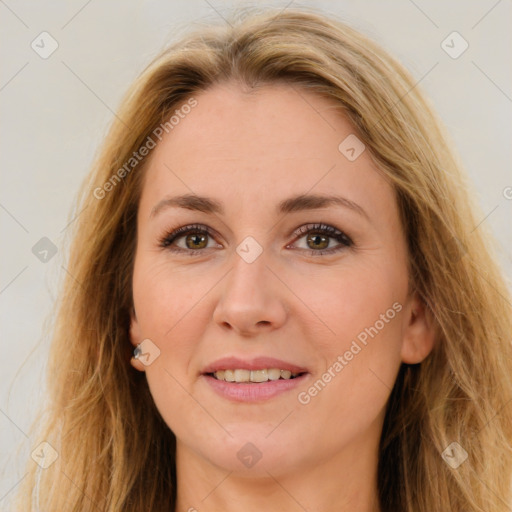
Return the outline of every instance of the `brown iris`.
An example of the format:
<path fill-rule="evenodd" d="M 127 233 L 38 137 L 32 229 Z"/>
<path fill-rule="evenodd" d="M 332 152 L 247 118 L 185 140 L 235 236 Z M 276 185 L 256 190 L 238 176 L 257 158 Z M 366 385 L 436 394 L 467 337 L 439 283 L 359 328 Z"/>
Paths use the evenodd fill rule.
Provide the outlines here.
<path fill-rule="evenodd" d="M 314 245 L 309 247 L 311 247 L 317 249 L 324 249 L 328 247 L 329 243 L 329 237 L 326 236 L 322 234 L 311 232 L 310 232 L 307 237 L 307 241 L 308 245 L 309 245 L 311 241 Z"/>
<path fill-rule="evenodd" d="M 190 249 L 201 249 L 207 247 L 207 240 L 208 234 L 200 234 L 194 233 L 196 234 L 190 234 L 186 236 L 186 246 Z"/>

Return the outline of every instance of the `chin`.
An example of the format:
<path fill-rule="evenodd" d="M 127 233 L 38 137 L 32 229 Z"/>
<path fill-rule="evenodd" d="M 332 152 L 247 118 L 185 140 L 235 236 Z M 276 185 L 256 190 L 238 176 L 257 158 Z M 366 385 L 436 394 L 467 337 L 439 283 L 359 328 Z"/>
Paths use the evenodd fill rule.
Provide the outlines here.
<path fill-rule="evenodd" d="M 228 425 L 226 429 L 232 436 L 224 432 L 221 437 L 216 433 L 209 436 L 201 446 L 196 446 L 195 450 L 214 465 L 226 471 L 231 471 L 247 477 L 269 477 L 269 473 L 273 476 L 290 472 L 300 464 L 299 449 L 306 449 L 308 445 L 304 443 L 305 436 L 290 432 L 283 424 L 276 428 L 276 423 L 272 426 L 257 424 L 245 424 Z M 212 437 L 215 438 L 215 443 L 211 442 Z"/>

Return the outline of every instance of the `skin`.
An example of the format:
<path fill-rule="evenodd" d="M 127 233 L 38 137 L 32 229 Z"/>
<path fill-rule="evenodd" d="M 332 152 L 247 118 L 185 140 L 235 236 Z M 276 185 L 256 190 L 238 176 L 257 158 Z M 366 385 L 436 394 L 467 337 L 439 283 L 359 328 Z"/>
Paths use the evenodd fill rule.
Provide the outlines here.
<path fill-rule="evenodd" d="M 177 439 L 178 510 L 317 511 L 377 511 L 376 478 L 378 445 L 387 401 L 401 363 L 421 363 L 434 344 L 432 324 L 419 298 L 408 291 L 407 252 L 393 190 L 376 167 L 367 150 L 351 163 L 337 148 L 341 141 L 356 131 L 331 101 L 285 84 L 266 85 L 250 92 L 228 82 L 195 95 L 198 105 L 153 149 L 139 205 L 137 250 L 133 277 L 134 313 L 131 324 L 131 341 L 135 345 L 148 337 L 160 349 L 160 355 L 148 366 L 133 358 L 132 365 L 146 375 L 155 404 Z M 251 357 L 268 355 L 308 368 L 309 373 L 300 387 L 259 403 L 235 403 L 215 393 L 200 375 L 204 366 L 223 356 Z M 298 393 L 309 389 L 348 350 L 358 334 L 375 323 L 396 302 L 403 307 L 306 405 L 297 400 Z M 349 235 L 355 245 L 327 255 L 312 255 L 316 245 L 307 242 L 307 234 L 293 234 L 297 228 L 310 223 L 326 223 Z M 275 208 L 281 200 L 300 193 L 338 194 L 358 204 L 369 218 L 348 208 L 333 205 L 317 209 L 277 214 Z M 216 232 L 199 255 L 187 256 L 186 234 L 174 242 L 185 251 L 177 254 L 159 246 L 160 237 L 175 228 L 195 223 L 208 226 Z M 226 211 L 221 215 L 170 206 L 151 217 L 152 208 L 166 196 L 195 193 L 221 201 Z M 249 235 L 264 249 L 252 264 L 241 258 L 235 248 Z M 236 455 L 250 441 L 263 456 L 254 466 L 246 468 Z M 337 240 L 329 237 L 329 248 L 341 246 Z"/>

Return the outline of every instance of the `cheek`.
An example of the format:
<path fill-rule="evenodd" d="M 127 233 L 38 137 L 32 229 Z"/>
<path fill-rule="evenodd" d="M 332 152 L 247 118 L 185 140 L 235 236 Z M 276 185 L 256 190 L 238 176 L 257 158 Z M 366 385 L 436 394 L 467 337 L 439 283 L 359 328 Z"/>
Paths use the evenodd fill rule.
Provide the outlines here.
<path fill-rule="evenodd" d="M 378 262 L 373 265 L 367 261 L 360 264 L 308 276 L 296 278 L 296 285 L 307 291 L 307 306 L 316 313 L 329 331 L 325 337 L 321 337 L 315 341 L 331 355 L 349 347 L 351 340 L 359 339 L 363 343 L 376 336 L 376 329 L 380 340 L 386 338 L 388 343 L 394 341 L 396 345 L 401 340 L 399 335 L 401 323 L 398 319 L 398 313 L 402 308 L 407 292 L 407 275 L 391 265 Z M 383 348 L 380 343 L 375 349 Z"/>
<path fill-rule="evenodd" d="M 325 319 L 336 333 L 330 343 L 316 344 L 316 348 L 321 354 L 321 369 L 297 394 L 297 400 L 300 404 L 295 417 L 296 422 L 313 435 L 318 453 L 328 453 L 359 437 L 370 428 L 380 429 L 385 407 L 394 383 L 400 364 L 401 314 L 392 308 L 388 293 L 374 294 L 360 296 L 350 295 L 350 300 L 339 299 L 336 303 L 330 302 Z M 385 315 L 388 310 L 387 323 L 379 318 L 381 314 Z"/>
<path fill-rule="evenodd" d="M 190 425 L 203 425 L 205 420 L 204 413 L 194 400 L 190 399 L 189 391 L 191 375 L 191 362 L 200 345 L 200 341 L 204 336 L 204 330 L 211 317 L 201 306 L 201 300 L 213 286 L 214 280 L 200 272 L 194 273 L 175 270 L 166 262 L 151 261 L 140 258 L 137 262 L 134 270 L 133 289 L 135 308 L 142 338 L 149 338 L 160 348 L 160 356 L 144 369 L 153 400 L 163 419 L 173 432 L 180 437 L 185 436 Z"/>
<path fill-rule="evenodd" d="M 195 277 L 188 272 L 175 271 L 165 262 L 145 261 L 142 257 L 135 264 L 133 283 L 134 302 L 141 339 L 149 338 L 160 350 L 159 356 L 145 371 L 149 386 L 156 405 L 165 420 L 171 425 L 172 419 L 167 417 L 169 411 L 187 409 L 190 404 L 181 386 L 188 387 L 190 363 L 198 349 L 206 324 L 212 318 L 200 306 L 203 298 L 212 284 L 201 275 Z"/>
<path fill-rule="evenodd" d="M 163 349 L 167 344 L 167 338 L 172 338 L 179 343 L 180 336 L 176 336 L 176 331 L 182 334 L 184 330 L 200 326 L 198 321 L 192 323 L 188 320 L 192 315 L 195 319 L 200 311 L 200 302 L 215 285 L 216 275 L 212 272 L 197 270 L 193 272 L 173 267 L 164 259 L 157 261 L 140 258 L 136 263 L 134 271 L 133 284 L 134 303 L 138 321 L 143 335 L 159 341 Z"/>
<path fill-rule="evenodd" d="M 400 355 L 402 338 L 402 310 L 407 291 L 407 276 L 400 269 L 389 264 L 369 265 L 355 266 L 337 273 L 336 279 L 319 279 L 315 288 L 308 297 L 313 310 L 318 311 L 320 317 L 329 330 L 326 335 L 315 340 L 316 349 L 321 355 L 321 376 L 308 388 L 304 389 L 303 402 L 311 401 L 308 407 L 317 409 L 319 415 L 327 412 L 331 419 L 337 418 L 341 421 L 349 415 L 356 421 L 359 416 L 362 425 L 375 417 L 385 404 L 394 383 L 401 361 Z"/>

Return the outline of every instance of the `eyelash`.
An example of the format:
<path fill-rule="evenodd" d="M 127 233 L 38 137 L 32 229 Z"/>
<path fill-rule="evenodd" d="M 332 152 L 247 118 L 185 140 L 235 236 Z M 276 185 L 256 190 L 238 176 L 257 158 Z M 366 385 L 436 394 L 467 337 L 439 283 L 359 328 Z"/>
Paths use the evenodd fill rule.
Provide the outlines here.
<path fill-rule="evenodd" d="M 305 224 L 293 232 L 295 242 L 310 232 L 325 235 L 338 241 L 340 245 L 336 247 L 322 250 L 300 249 L 307 252 L 312 256 L 317 256 L 336 253 L 352 246 L 353 242 L 349 236 L 332 226 L 321 223 Z M 180 238 L 191 233 L 208 235 L 209 237 L 214 238 L 214 232 L 206 226 L 198 224 L 193 224 L 180 227 L 169 233 L 165 233 L 159 240 L 159 246 L 176 253 L 185 253 L 189 256 L 193 256 L 205 251 L 205 249 L 192 249 L 174 248 L 170 245 Z"/>

